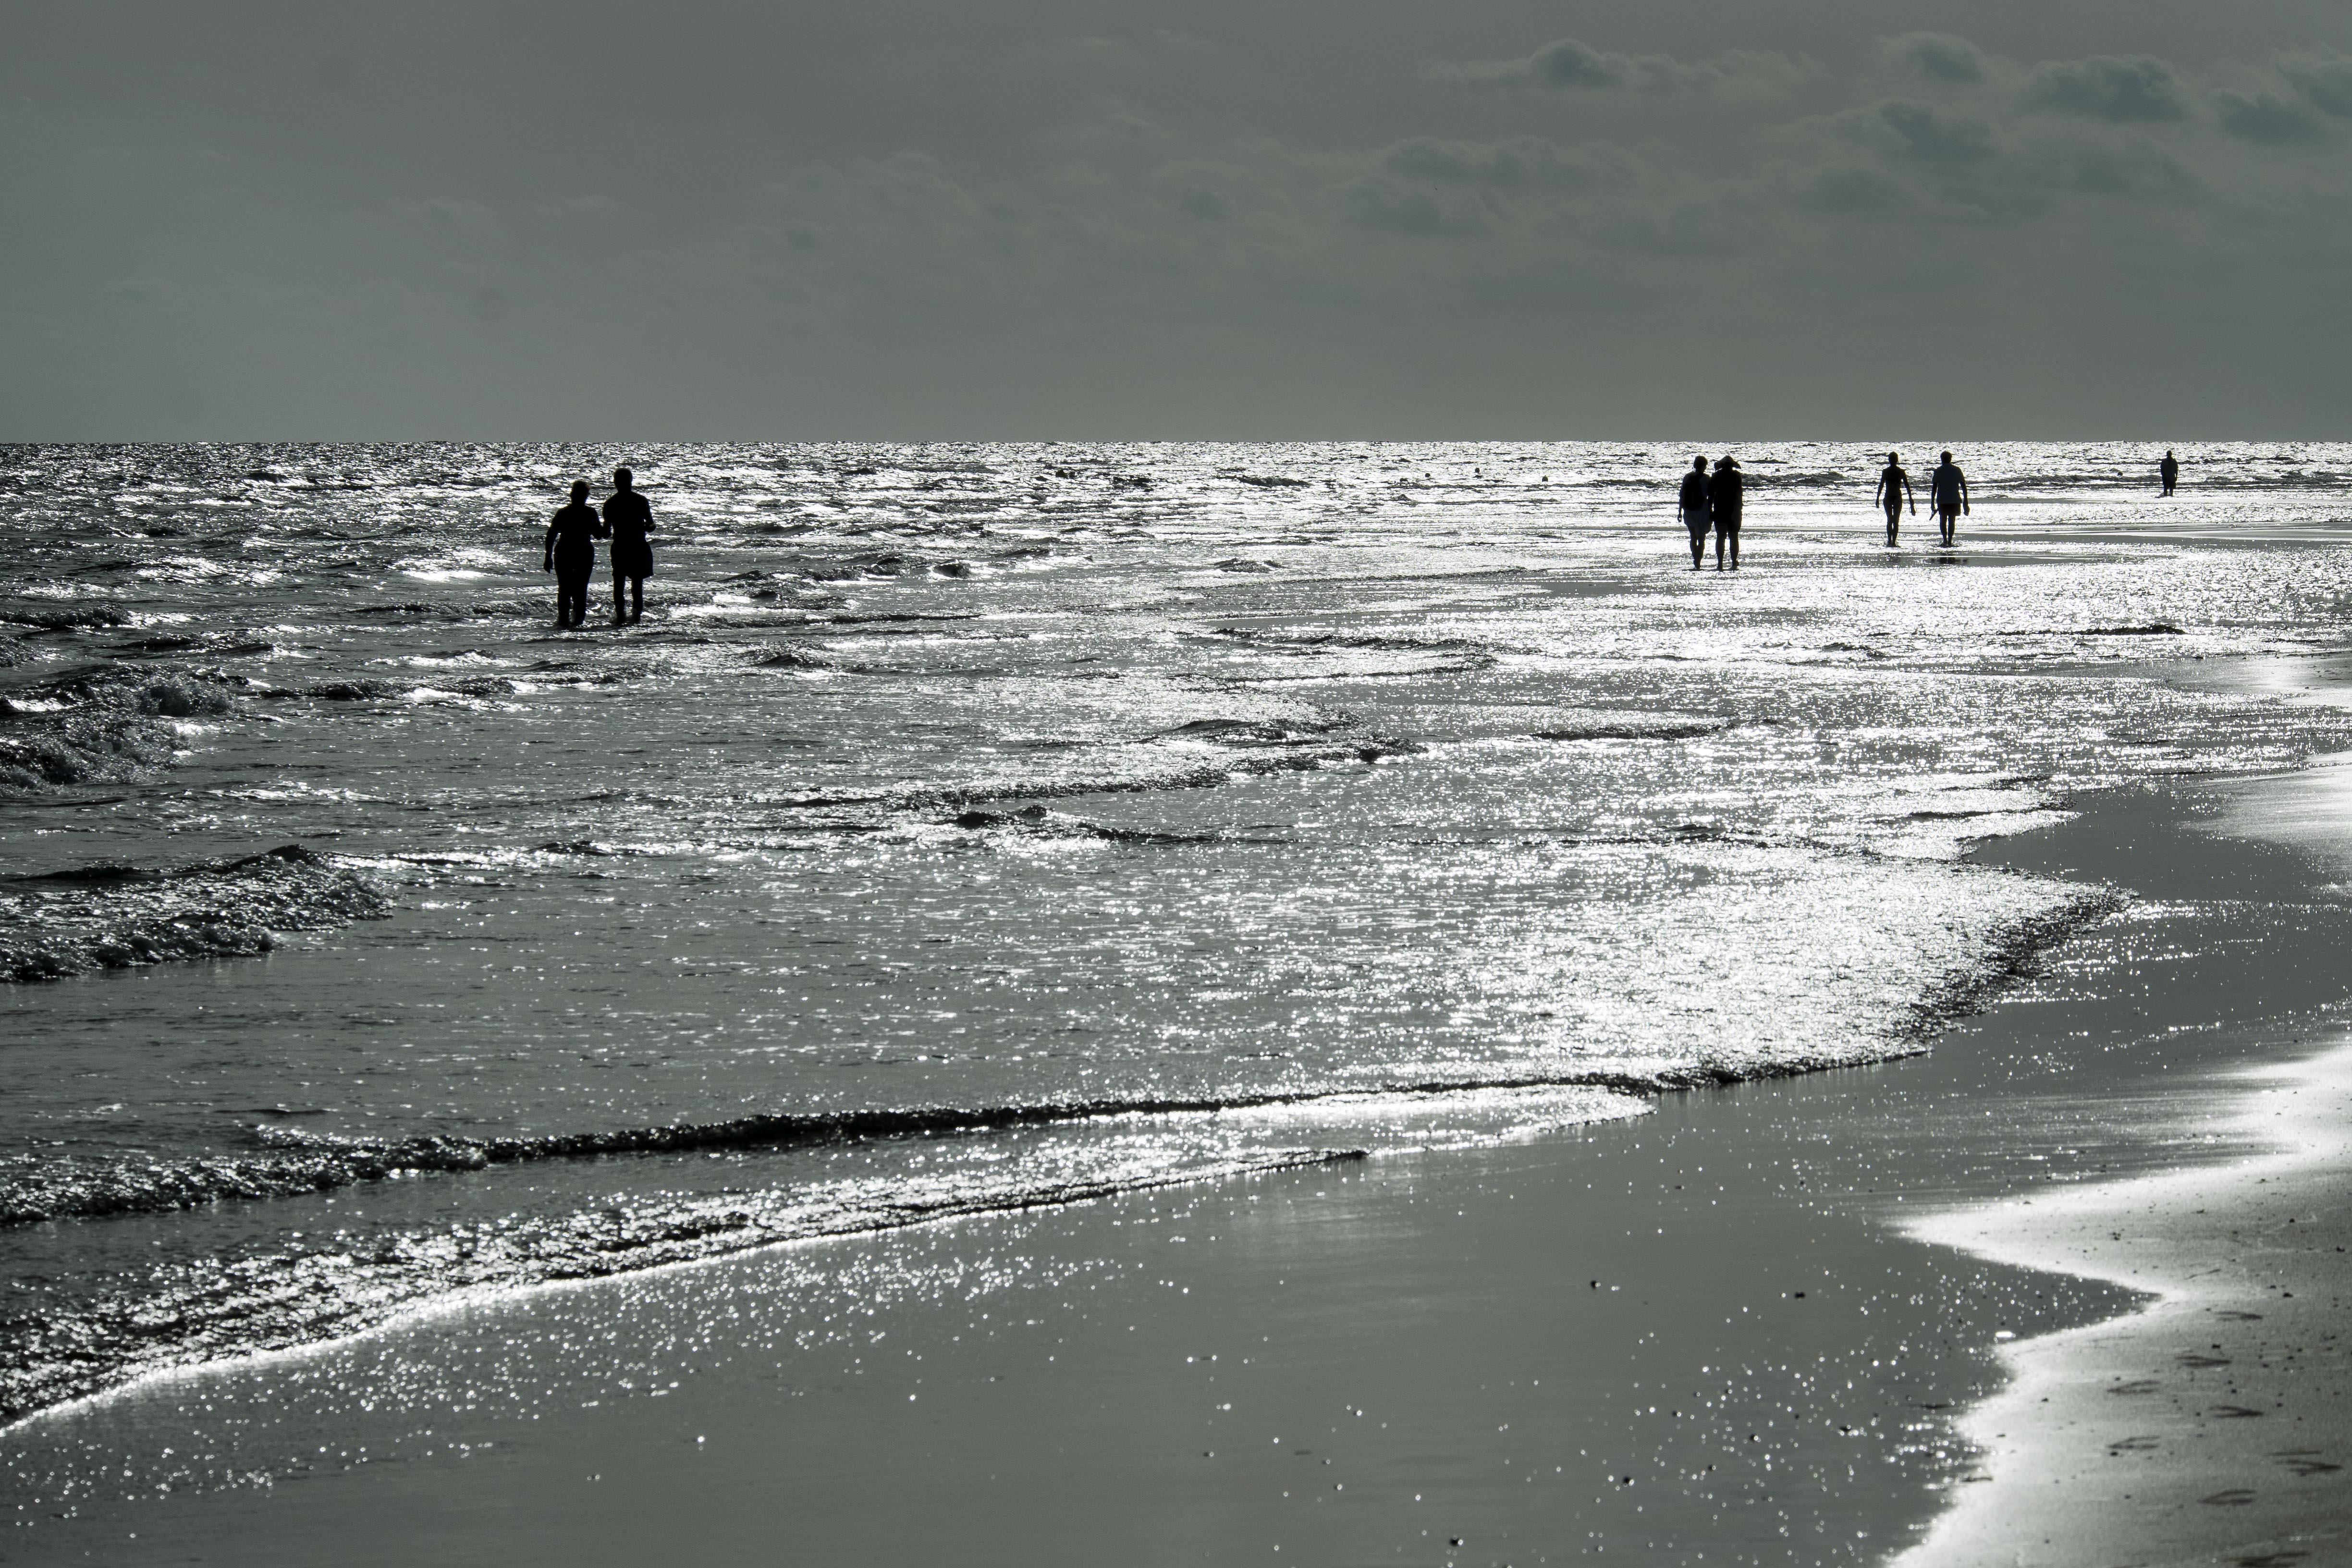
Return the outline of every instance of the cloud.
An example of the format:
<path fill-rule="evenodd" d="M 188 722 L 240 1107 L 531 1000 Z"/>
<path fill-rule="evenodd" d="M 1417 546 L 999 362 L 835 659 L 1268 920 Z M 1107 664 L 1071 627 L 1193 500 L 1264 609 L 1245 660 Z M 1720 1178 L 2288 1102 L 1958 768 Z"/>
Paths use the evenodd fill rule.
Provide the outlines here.
<path fill-rule="evenodd" d="M 2035 67 L 2027 76 L 2021 100 L 2027 108 L 2119 123 L 2176 121 L 2190 117 L 2189 97 L 2172 66 L 2150 56 L 2100 56 L 2074 61 L 2046 61 Z"/>
<path fill-rule="evenodd" d="M 1706 61 L 1685 62 L 1663 54 L 1629 55 L 1598 50 L 1576 38 L 1554 40 L 1523 58 L 1496 61 L 1440 62 L 1427 68 L 1430 79 L 1463 86 L 1526 89 L 1558 91 L 1619 90 L 1657 93 L 1718 89 L 1734 84 L 1778 88 L 1792 84 L 1806 73 L 1797 62 L 1780 55 L 1735 50 Z"/>
<path fill-rule="evenodd" d="M 2317 141 L 2326 134 L 2326 123 L 2310 106 L 2269 91 L 2243 92 L 2221 89 L 2212 94 L 2211 101 L 2216 119 L 2226 132 L 2245 141 L 2264 145 L 2280 145 Z"/>
<path fill-rule="evenodd" d="M 1790 200 L 1806 210 L 1837 216 L 1879 218 L 1907 216 L 1916 211 L 1922 203 L 1914 192 L 1878 169 L 1848 165 L 1803 172 L 1790 183 Z"/>
<path fill-rule="evenodd" d="M 1339 208 L 1348 222 L 1360 226 L 1398 233 L 1426 236 L 1475 234 L 1488 226 L 1485 215 L 1468 204 L 1443 201 L 1437 193 L 1373 175 L 1343 188 L 1338 195 Z"/>
<path fill-rule="evenodd" d="M 1418 137 L 1393 143 L 1379 156 L 1383 169 L 1395 175 L 1442 182 L 1510 186 L 1550 186 L 1578 190 L 1606 183 L 1626 183 L 1637 176 L 1638 167 L 1630 157 L 1613 149 L 1567 151 L 1548 141 L 1531 137 L 1514 138 L 1496 144 Z"/>
<path fill-rule="evenodd" d="M 1998 153 L 2000 141 L 1991 122 L 1978 115 L 1948 110 L 1916 100 L 1892 99 L 1864 109 L 1853 110 L 1832 117 L 1831 122 L 1840 134 L 1896 158 L 1939 163 L 1975 163 L 1988 160 Z"/>
<path fill-rule="evenodd" d="M 1976 44 L 1956 36 L 1928 32 L 1915 32 L 1880 40 L 1880 50 L 1887 60 L 1906 68 L 1925 79 L 1941 84 L 1960 85 L 1983 81 L 1989 75 L 1987 57 Z"/>
<path fill-rule="evenodd" d="M 2283 52 L 2274 59 L 2277 71 L 2310 103 L 2332 116 L 2352 118 L 2352 58 L 2330 48 Z"/>

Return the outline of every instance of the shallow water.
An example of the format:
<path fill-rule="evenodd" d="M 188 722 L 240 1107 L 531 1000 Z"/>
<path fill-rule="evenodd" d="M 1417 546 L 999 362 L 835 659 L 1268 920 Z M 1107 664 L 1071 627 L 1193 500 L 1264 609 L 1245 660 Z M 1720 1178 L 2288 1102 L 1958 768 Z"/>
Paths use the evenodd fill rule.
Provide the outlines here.
<path fill-rule="evenodd" d="M 2352 447 L 2184 447 L 2190 485 L 2158 502 L 2137 447 L 1998 447 L 1964 453 L 1978 503 L 1957 552 L 1880 546 L 1867 450 L 1801 445 L 1752 448 L 1746 571 L 1689 574 L 1670 505 L 1679 448 L 1462 446 L 14 448 L 0 483 L 11 595 L 0 609 L 0 1216 L 10 1292 L 0 1413 L 20 1413 L 151 1370 L 334 1336 L 457 1289 L 607 1274 L 761 1244 L 1213 1173 L 1498 1140 L 1646 1110 L 1649 1091 L 1909 1054 L 2106 902 L 2075 887 L 1957 863 L 1970 838 L 2051 820 L 2070 792 L 2165 773 L 2271 771 L 2352 741 L 2352 716 L 2240 683 L 2167 678 L 2252 655 L 2336 648 Z M 633 457 L 661 529 L 646 622 L 579 634 L 554 632 L 538 536 L 565 482 Z"/>

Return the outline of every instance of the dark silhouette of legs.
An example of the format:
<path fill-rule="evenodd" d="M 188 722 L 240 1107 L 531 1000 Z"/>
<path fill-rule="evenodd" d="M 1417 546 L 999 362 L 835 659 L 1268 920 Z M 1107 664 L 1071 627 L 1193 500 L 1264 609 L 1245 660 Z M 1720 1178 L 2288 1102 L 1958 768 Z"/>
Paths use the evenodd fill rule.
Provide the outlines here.
<path fill-rule="evenodd" d="M 1694 571 L 1702 570 L 1708 532 L 1707 527 L 1703 524 L 1689 528 L 1689 540 Z"/>
<path fill-rule="evenodd" d="M 1939 507 L 1938 510 L 1941 544 L 1946 547 L 1954 546 L 1958 519 L 1959 512 L 1958 507 Z"/>
<path fill-rule="evenodd" d="M 1887 505 L 1885 510 L 1886 528 L 1886 546 L 1897 547 L 1901 509 L 1899 503 Z"/>
<path fill-rule="evenodd" d="M 614 624 L 641 621 L 643 613 L 644 578 L 640 576 L 625 576 L 615 574 L 613 589 Z"/>
<path fill-rule="evenodd" d="M 574 574 L 559 573 L 559 626 L 568 629 L 583 626 L 586 613 L 588 577 L 586 573 Z"/>

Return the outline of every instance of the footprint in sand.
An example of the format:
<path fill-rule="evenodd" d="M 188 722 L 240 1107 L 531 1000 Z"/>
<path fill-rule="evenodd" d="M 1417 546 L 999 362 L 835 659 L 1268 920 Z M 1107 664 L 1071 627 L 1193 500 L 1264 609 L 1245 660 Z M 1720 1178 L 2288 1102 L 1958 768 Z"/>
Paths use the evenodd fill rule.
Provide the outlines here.
<path fill-rule="evenodd" d="M 2284 1466 L 2301 1478 L 2341 1471 L 2343 1466 L 2315 1458 L 2315 1450 L 2287 1450 L 2273 1455 Z"/>
<path fill-rule="evenodd" d="M 2161 1386 L 2158 1381 L 2150 1379 L 2138 1379 L 2111 1385 L 2106 1391 L 2112 1394 L 2127 1395 L 2144 1394 L 2155 1392 Z"/>
<path fill-rule="evenodd" d="M 2245 1506 L 2254 1500 L 2257 1494 L 2252 1489 L 2240 1488 L 2225 1489 L 2200 1499 L 2200 1502 L 2207 1505 L 2227 1507 Z"/>
<path fill-rule="evenodd" d="M 2108 1446 L 2109 1457 L 2119 1457 L 2126 1453 L 2148 1452 L 2158 1447 L 2160 1439 L 2154 1436 L 2135 1436 L 2116 1440 Z"/>

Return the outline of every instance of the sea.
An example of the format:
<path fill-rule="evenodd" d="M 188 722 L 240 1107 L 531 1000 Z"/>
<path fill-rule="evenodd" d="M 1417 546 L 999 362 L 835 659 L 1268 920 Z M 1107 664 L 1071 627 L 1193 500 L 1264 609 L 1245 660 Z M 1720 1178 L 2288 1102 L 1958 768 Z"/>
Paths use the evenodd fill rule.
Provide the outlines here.
<path fill-rule="evenodd" d="M 525 1289 L 958 1215 L 1406 1152 L 1440 1156 L 1652 1111 L 1663 1092 L 1881 1061 L 1927 1049 L 2120 897 L 2113 889 L 1970 864 L 1972 843 L 2059 822 L 2085 792 L 2292 769 L 2352 744 L 2352 713 L 2303 699 L 2296 663 L 2345 648 L 2352 590 L 2352 445 L 2180 447 L 2179 493 L 2158 494 L 2160 447 L 1954 443 L 1972 490 L 1955 546 L 1907 515 L 1895 548 L 1871 493 L 1889 444 L 1916 484 L 1935 451 L 1916 443 L 22 446 L 0 448 L 0 1422 L 147 1378 L 347 1336 L 471 1293 Z M 585 628 L 556 626 L 542 536 L 569 484 L 633 465 L 654 511 L 656 567 L 641 623 L 615 626 L 601 563 Z M 1674 495 L 1693 454 L 1737 451 L 1748 484 L 1741 568 L 1692 570 Z"/>

